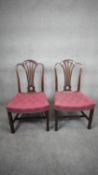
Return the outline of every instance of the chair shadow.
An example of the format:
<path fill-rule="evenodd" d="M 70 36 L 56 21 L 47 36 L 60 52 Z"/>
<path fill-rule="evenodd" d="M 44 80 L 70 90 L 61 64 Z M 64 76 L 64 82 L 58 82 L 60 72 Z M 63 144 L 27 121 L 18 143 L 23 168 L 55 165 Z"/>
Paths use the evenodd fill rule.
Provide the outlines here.
<path fill-rule="evenodd" d="M 82 121 L 84 124 L 83 120 L 80 120 L 84 117 L 80 117 L 82 116 L 77 113 L 67 113 L 64 115 L 65 114 L 61 115 L 63 114 L 60 115 L 60 113 L 58 118 L 59 120 L 59 124 L 58 122 L 59 126 L 59 129 L 63 128 L 66 124 L 67 123 L 69 123 L 73 121 L 80 122 Z M 84 118 L 84 120 L 85 120 L 85 119 Z"/>
<path fill-rule="evenodd" d="M 42 114 L 21 114 L 17 121 L 18 122 L 14 122 L 17 123 L 15 125 L 15 129 L 16 131 L 20 128 L 23 123 L 33 123 L 31 122 L 35 123 L 38 123 L 44 119 L 45 119 L 44 115 L 43 117 Z"/>

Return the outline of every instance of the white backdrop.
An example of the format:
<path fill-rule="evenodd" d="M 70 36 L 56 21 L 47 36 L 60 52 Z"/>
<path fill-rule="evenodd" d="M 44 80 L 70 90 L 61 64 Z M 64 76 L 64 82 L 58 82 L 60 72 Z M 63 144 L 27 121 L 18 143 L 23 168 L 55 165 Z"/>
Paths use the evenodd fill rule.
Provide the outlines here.
<path fill-rule="evenodd" d="M 84 69 L 82 81 L 82 91 L 86 93 L 97 100 L 98 100 L 98 82 L 97 78 L 98 72 L 98 1 L 96 0 L 33 0 L 0 0 L 0 103 L 5 105 L 9 99 L 17 93 L 17 86 L 15 70 L 15 66 L 17 63 L 29 58 L 35 59 L 37 61 L 42 62 L 45 66 L 45 91 L 50 101 L 53 99 L 54 87 L 54 75 L 53 68 L 55 63 L 67 58 L 71 58 L 77 61 L 82 63 L 84 65 Z"/>

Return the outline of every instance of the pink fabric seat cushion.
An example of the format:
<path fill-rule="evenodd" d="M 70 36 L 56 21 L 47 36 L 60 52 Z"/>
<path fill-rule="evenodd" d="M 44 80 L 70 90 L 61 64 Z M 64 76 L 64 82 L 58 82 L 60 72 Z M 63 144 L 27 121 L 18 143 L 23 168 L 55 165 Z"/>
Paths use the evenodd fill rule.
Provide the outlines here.
<path fill-rule="evenodd" d="M 46 96 L 43 92 L 40 92 L 36 93 L 19 93 L 9 102 L 7 106 L 6 106 L 8 111 L 11 112 L 20 112 L 18 113 L 22 112 L 24 113 L 27 112 L 25 113 L 36 112 L 42 112 L 48 110 L 49 110 L 49 104 Z"/>
<path fill-rule="evenodd" d="M 72 91 L 68 92 L 68 91 L 66 92 L 56 92 L 55 95 L 55 99 L 54 106 L 56 110 L 71 111 L 78 111 L 90 109 L 95 107 L 96 103 L 96 102 L 87 96 L 80 92 L 70 92 Z"/>

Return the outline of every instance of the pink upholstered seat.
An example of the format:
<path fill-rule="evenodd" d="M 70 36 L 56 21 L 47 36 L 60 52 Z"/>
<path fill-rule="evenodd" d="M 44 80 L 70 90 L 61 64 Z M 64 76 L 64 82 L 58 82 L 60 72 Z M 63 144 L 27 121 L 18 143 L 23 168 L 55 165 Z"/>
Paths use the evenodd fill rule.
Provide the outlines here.
<path fill-rule="evenodd" d="M 87 110 L 95 107 L 96 103 L 96 102 L 89 97 L 80 92 L 62 91 L 64 92 L 56 92 L 55 95 L 55 103 L 54 105 L 56 110 L 71 111 L 78 111 Z"/>
<path fill-rule="evenodd" d="M 80 90 L 81 84 L 81 78 L 82 70 L 82 66 L 80 63 L 76 62 L 75 61 L 71 59 L 66 59 L 68 60 L 63 60 L 62 62 L 55 64 L 55 69 L 54 67 L 55 75 L 55 89 L 54 100 L 55 118 L 55 131 L 59 130 L 58 129 L 58 114 L 60 111 L 67 112 L 75 112 L 75 116 L 77 111 L 83 115 L 79 115 L 77 116 L 85 117 L 88 121 L 88 129 L 90 129 L 91 128 L 92 120 L 94 112 L 94 107 L 95 109 L 96 102 L 88 96 L 83 93 L 82 94 Z M 61 83 L 58 75 L 58 70 L 59 66 L 62 70 L 63 74 L 63 78 L 64 82 L 63 89 L 62 91 L 59 91 L 59 84 Z M 76 87 L 74 86 L 75 91 L 73 91 L 72 85 L 76 85 Z M 88 110 L 89 112 L 89 114 L 87 114 L 83 111 Z M 73 77 L 74 74 L 74 79 Z M 75 84 L 74 82 L 75 79 Z"/>
<path fill-rule="evenodd" d="M 10 112 L 24 113 L 27 112 L 25 113 L 38 112 L 42 112 L 48 110 L 49 110 L 49 104 L 46 97 L 45 93 L 41 92 L 37 92 L 39 93 L 19 93 L 9 102 L 7 106 L 7 110 Z"/>
<path fill-rule="evenodd" d="M 7 111 L 8 115 L 9 122 L 11 133 L 15 133 L 15 127 L 14 122 L 15 124 L 16 120 L 21 120 L 21 118 L 26 118 L 24 117 L 23 117 L 22 113 L 26 113 L 26 117 L 28 113 L 41 113 L 41 117 L 42 115 L 46 120 L 46 130 L 49 131 L 49 103 L 47 98 L 44 92 L 44 65 L 33 60 L 26 60 L 21 63 L 18 63 L 16 66 L 16 70 L 18 89 L 18 93 L 13 98 L 6 106 Z M 24 94 L 24 88 L 22 87 L 26 87 L 26 91 Z M 36 89 L 40 89 L 38 93 Z M 38 71 L 39 73 L 39 79 L 37 75 L 38 75 Z M 40 72 L 37 70 L 39 70 L 40 67 Z M 37 81 L 35 79 L 36 77 Z M 14 112 L 14 116 L 13 114 Z M 26 83 L 23 83 L 24 82 Z M 38 83 L 35 83 L 36 82 Z"/>

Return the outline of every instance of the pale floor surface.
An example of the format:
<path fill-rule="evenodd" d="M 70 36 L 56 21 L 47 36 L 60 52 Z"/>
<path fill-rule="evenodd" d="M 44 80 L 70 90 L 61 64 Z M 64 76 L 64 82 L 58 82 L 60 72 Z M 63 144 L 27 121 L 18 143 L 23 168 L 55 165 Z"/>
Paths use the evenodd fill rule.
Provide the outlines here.
<path fill-rule="evenodd" d="M 45 126 L 45 120 L 40 120 L 20 123 L 15 134 L 10 134 L 8 120 L 5 108 L 1 106 L 0 111 L 0 175 L 98 175 L 98 115 L 97 117 L 98 112 L 96 109 L 92 127 L 91 131 L 86 128 L 87 122 L 85 118 L 78 119 L 62 120 L 58 123 L 60 127 L 57 133 L 54 130 L 54 123 L 55 122 L 51 121 L 50 131 L 46 133 Z"/>

